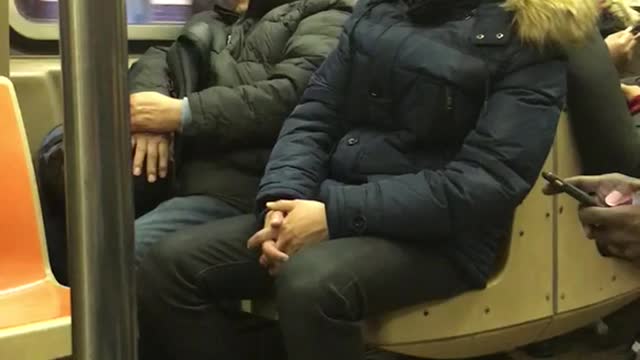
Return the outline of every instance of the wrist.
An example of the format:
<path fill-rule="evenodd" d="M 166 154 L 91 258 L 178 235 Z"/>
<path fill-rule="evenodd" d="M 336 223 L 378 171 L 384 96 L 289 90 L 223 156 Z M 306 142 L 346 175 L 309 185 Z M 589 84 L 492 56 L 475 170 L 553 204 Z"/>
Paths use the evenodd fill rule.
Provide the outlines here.
<path fill-rule="evenodd" d="M 170 117 L 171 121 L 174 125 L 172 131 L 178 131 L 181 127 L 183 107 L 182 100 L 180 99 L 171 99 L 170 110 Z"/>

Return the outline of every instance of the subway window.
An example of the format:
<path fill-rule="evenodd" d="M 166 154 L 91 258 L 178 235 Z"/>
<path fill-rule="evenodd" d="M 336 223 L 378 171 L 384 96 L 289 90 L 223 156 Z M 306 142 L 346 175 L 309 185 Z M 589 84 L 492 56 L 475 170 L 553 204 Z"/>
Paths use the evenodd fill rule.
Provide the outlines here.
<path fill-rule="evenodd" d="M 129 40 L 162 40 L 174 38 L 181 25 L 192 15 L 192 0 L 126 0 L 127 12 L 129 27 Z M 54 40 L 58 38 L 58 0 L 10 0 L 10 22 L 13 29 L 27 38 L 38 40 Z"/>
<path fill-rule="evenodd" d="M 171 23 L 184 22 L 191 14 L 191 10 L 192 0 L 126 0 L 127 8 L 128 18 L 129 24 Z M 58 18 L 58 0 L 14 0 L 17 9 L 20 14 L 31 21 L 38 22 L 55 22 Z"/>

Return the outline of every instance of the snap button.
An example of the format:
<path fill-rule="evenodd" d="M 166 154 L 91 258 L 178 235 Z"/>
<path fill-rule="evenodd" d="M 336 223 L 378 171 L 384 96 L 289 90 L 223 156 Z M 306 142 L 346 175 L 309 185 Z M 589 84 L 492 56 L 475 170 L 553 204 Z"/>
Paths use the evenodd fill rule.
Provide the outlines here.
<path fill-rule="evenodd" d="M 347 142 L 348 145 L 351 146 L 355 145 L 359 143 L 359 139 L 354 137 L 352 137 L 348 139 Z"/>
<path fill-rule="evenodd" d="M 365 229 L 366 225 L 366 219 L 362 216 L 358 216 L 354 218 L 353 223 L 354 228 L 359 231 L 363 231 Z"/>
<path fill-rule="evenodd" d="M 469 20 L 475 16 L 476 10 L 472 10 L 472 11 L 468 13 L 464 19 L 465 21 Z"/>
<path fill-rule="evenodd" d="M 485 35 L 483 34 L 477 34 L 476 37 L 476 39 L 481 40 L 485 38 Z"/>
<path fill-rule="evenodd" d="M 504 36 L 504 34 L 502 33 L 497 33 L 496 36 L 497 39 L 502 39 Z"/>

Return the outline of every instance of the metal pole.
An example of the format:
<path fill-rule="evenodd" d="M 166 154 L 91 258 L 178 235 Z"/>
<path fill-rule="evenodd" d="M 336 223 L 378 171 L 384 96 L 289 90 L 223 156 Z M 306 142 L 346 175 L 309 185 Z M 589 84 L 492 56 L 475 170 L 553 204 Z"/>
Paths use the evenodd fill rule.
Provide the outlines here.
<path fill-rule="evenodd" d="M 60 20 L 65 116 L 65 152 L 70 274 L 72 293 L 72 327 L 74 360 L 128 360 L 136 358 L 136 333 L 133 267 L 133 211 L 131 173 L 131 155 L 129 135 L 128 98 L 126 90 L 127 42 L 125 0 L 60 0 Z"/>
<path fill-rule="evenodd" d="M 4 76 L 9 77 L 9 63 L 10 57 L 9 34 L 10 31 L 8 18 L 9 16 L 9 2 L 2 1 L 0 4 L 0 76 Z"/>

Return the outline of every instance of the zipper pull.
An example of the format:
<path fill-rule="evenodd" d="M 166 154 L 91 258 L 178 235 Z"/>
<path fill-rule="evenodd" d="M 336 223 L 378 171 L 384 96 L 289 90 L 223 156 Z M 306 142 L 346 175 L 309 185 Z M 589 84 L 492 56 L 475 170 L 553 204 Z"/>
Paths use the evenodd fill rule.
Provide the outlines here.
<path fill-rule="evenodd" d="M 169 82 L 169 95 L 174 98 L 178 97 L 177 96 L 177 92 L 175 86 L 175 82 L 170 77 Z"/>
<path fill-rule="evenodd" d="M 231 41 L 232 36 L 230 33 L 227 37 L 226 42 L 227 45 L 229 45 Z"/>

